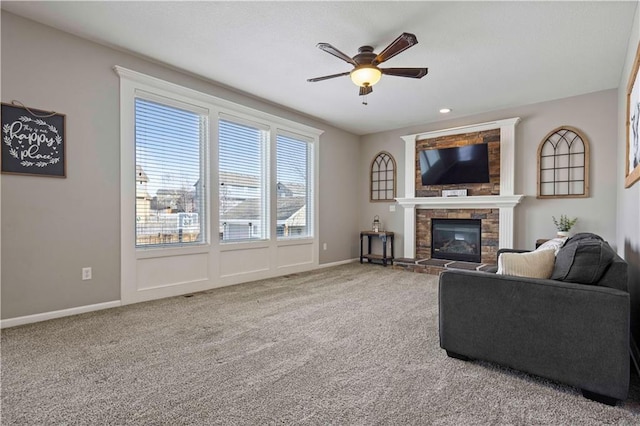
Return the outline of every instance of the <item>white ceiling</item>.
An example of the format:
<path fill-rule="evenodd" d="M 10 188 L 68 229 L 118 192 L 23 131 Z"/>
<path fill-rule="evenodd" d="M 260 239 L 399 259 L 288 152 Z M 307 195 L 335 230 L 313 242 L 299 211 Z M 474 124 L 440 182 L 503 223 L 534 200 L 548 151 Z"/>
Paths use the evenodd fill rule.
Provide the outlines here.
<path fill-rule="evenodd" d="M 356 134 L 365 134 L 614 88 L 619 86 L 637 1 L 619 2 L 556 2 L 270 2 L 162 2 L 154 1 L 132 2 L 97 1 L 85 2 L 2 2 L 2 9 L 95 41 L 142 55 L 316 118 Z M 404 31 L 414 33 L 420 43 L 384 63 L 384 67 L 429 67 L 429 74 L 420 80 L 384 75 L 363 106 L 356 87 L 347 76 L 310 84 L 306 79 L 351 70 L 350 65 L 316 48 L 318 42 L 327 42 L 352 57 L 361 45 L 372 45 L 378 53 Z M 454 111 L 445 117 L 437 111 L 444 106 Z"/>

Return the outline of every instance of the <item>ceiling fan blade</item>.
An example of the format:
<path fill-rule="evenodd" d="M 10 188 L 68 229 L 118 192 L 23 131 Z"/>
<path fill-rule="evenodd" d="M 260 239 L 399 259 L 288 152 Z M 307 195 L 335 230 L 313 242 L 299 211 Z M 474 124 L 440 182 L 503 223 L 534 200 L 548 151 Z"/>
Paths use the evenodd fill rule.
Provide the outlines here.
<path fill-rule="evenodd" d="M 388 60 L 393 57 L 412 46 L 418 43 L 417 39 L 415 35 L 410 33 L 403 33 L 397 38 L 379 54 L 377 56 L 373 62 L 374 66 Z"/>
<path fill-rule="evenodd" d="M 326 52 L 344 61 L 353 65 L 354 66 L 358 66 L 358 63 L 350 57 L 345 54 L 334 47 L 330 44 L 326 43 L 317 43 L 317 47 Z"/>
<path fill-rule="evenodd" d="M 360 86 L 359 89 L 359 96 L 363 96 L 373 92 L 373 87 L 371 86 Z"/>
<path fill-rule="evenodd" d="M 381 68 L 381 73 L 387 75 L 405 77 L 414 78 L 418 79 L 424 77 L 428 72 L 428 68 Z"/>
<path fill-rule="evenodd" d="M 345 72 L 337 74 L 336 74 L 319 77 L 315 78 L 307 79 L 308 82 L 316 82 L 325 80 L 342 76 L 345 76 L 350 74 L 350 72 Z"/>

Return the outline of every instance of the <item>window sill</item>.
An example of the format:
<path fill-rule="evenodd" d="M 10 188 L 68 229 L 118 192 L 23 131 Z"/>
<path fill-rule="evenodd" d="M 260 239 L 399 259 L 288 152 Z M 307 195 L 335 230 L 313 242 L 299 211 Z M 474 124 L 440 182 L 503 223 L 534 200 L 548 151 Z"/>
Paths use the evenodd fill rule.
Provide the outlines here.
<path fill-rule="evenodd" d="M 136 259 L 145 259 L 165 257 L 198 254 L 207 253 L 211 251 L 211 244 L 200 244 L 196 245 L 173 247 L 158 247 L 136 248 Z"/>

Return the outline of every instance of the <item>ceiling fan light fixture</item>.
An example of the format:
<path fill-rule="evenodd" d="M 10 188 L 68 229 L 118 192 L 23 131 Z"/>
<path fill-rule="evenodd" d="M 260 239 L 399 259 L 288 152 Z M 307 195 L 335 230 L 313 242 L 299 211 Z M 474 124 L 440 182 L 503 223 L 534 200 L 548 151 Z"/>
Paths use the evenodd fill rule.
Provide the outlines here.
<path fill-rule="evenodd" d="M 355 85 L 360 87 L 365 86 L 372 86 L 376 84 L 381 78 L 382 72 L 376 67 L 372 65 L 360 65 L 353 70 L 350 74 L 351 79 Z"/>

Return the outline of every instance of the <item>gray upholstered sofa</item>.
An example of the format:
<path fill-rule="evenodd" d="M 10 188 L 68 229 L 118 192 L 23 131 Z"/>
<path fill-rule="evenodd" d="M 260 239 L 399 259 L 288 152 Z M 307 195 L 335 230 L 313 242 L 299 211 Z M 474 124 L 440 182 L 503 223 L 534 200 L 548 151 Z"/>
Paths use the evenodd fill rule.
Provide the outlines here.
<path fill-rule="evenodd" d="M 628 397 L 630 366 L 629 346 L 630 298 L 627 289 L 627 264 L 599 237 L 593 234 L 579 234 L 569 240 L 557 251 L 551 279 L 531 278 L 468 270 L 446 270 L 441 274 L 439 284 L 439 316 L 440 346 L 452 357 L 465 360 L 472 359 L 484 360 L 543 377 L 579 388 L 585 397 L 611 405 Z M 586 284 L 575 281 L 591 281 Z"/>

